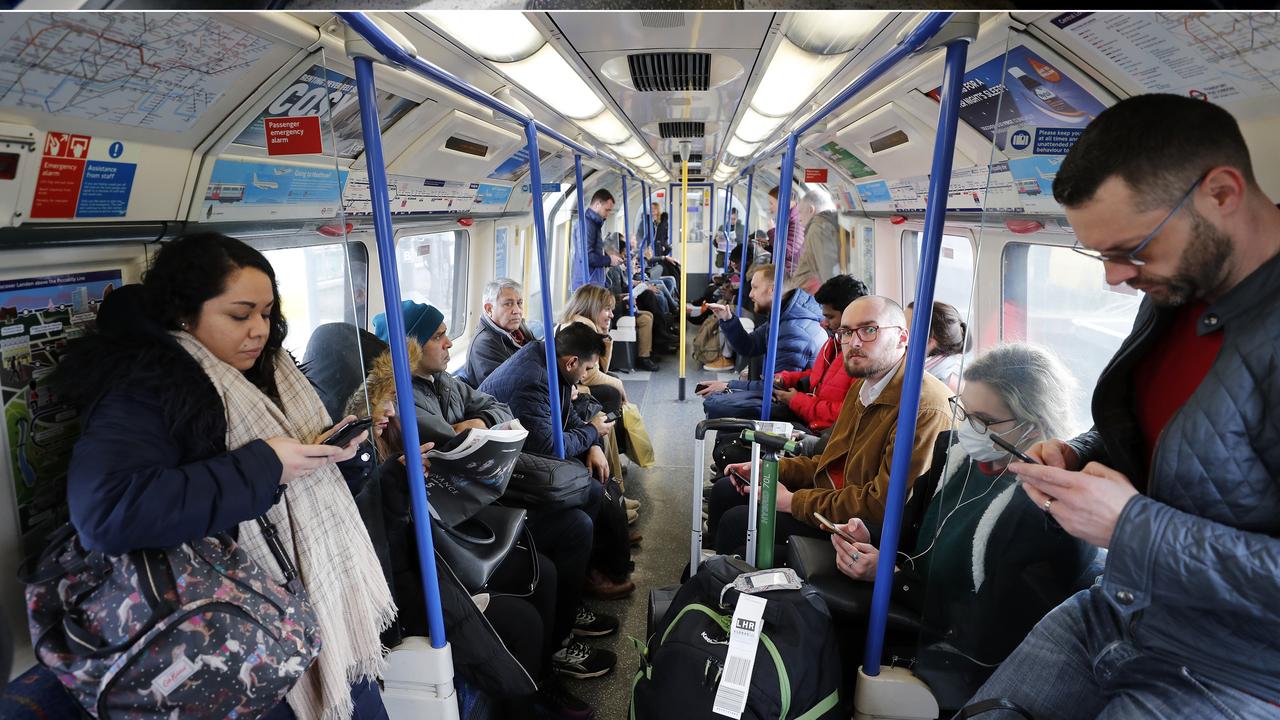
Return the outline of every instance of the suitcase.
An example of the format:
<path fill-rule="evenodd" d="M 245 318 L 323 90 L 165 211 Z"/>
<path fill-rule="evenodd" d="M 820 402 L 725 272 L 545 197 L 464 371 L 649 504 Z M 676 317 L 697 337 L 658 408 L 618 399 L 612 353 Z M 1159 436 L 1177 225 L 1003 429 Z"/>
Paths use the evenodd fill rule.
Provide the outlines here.
<path fill-rule="evenodd" d="M 690 556 L 686 577 L 696 572 L 704 558 L 714 554 L 712 550 L 702 551 L 702 512 L 704 499 L 703 480 L 706 470 L 705 459 L 707 430 L 713 430 L 718 433 L 737 432 L 744 430 L 753 430 L 790 436 L 792 424 L 785 422 L 722 418 L 701 421 L 695 428 L 695 455 L 694 459 L 691 510 L 691 533 Z M 752 465 L 746 555 L 749 562 L 754 562 L 756 555 L 756 533 L 758 521 L 758 501 L 760 489 L 760 446 L 753 443 L 751 447 L 751 461 Z"/>

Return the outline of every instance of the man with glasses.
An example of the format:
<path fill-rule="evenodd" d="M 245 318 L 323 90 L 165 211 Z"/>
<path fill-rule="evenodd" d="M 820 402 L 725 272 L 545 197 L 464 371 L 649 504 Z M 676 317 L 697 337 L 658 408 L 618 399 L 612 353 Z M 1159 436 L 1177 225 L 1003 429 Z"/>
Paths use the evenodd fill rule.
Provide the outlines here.
<path fill-rule="evenodd" d="M 1244 138 L 1232 115 L 1212 104 L 1175 95 L 1142 95 L 1123 100 L 1094 119 L 1065 158 L 1054 182 L 1054 194 L 1078 236 L 1080 250 L 1102 261 L 1108 284 L 1126 283 L 1146 294 L 1131 332 L 1099 379 L 1093 401 L 1095 428 L 1069 441 L 1046 439 L 1027 453 L 1044 465 L 1011 464 L 1029 497 L 1070 534 L 1110 551 L 1102 581 L 1068 599 L 1041 622 L 973 699 L 1018 704 L 1036 718 L 1255 718 L 1280 716 L 1280 377 L 1280 212 L 1257 184 Z M 1011 711 L 991 717 L 1022 717 Z"/>
<path fill-rule="evenodd" d="M 824 451 L 817 457 L 785 458 L 779 462 L 776 539 L 781 544 L 792 534 L 826 537 L 813 515 L 814 511 L 828 518 L 860 517 L 869 524 L 882 523 L 905 370 L 904 358 L 909 337 L 903 310 L 894 300 L 879 296 L 864 296 L 848 304 L 834 333 L 841 350 L 845 372 L 856 381 L 847 394 Z M 708 534 L 715 538 L 716 552 L 733 553 L 744 544 L 747 521 L 746 492 L 751 463 L 740 463 L 726 467 L 728 477 L 719 480 L 712 492 Z M 951 426 L 950 389 L 926 372 L 923 378 L 909 478 L 913 480 L 928 470 L 936 437 Z"/>

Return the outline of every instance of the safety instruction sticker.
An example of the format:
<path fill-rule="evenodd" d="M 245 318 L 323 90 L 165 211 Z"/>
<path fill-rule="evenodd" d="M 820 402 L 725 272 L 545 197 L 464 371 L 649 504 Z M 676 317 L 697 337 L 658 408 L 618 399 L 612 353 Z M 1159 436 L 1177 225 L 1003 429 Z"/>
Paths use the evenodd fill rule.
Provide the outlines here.
<path fill-rule="evenodd" d="M 136 144 L 112 139 L 65 132 L 48 132 L 45 137 L 30 215 L 33 219 L 58 219 L 122 217 L 126 216 L 137 167 L 136 162 L 131 162 L 137 154 Z"/>
<path fill-rule="evenodd" d="M 767 601 L 761 597 L 744 593 L 739 596 L 731 623 L 729 645 L 723 674 L 717 690 L 712 709 L 717 714 L 737 719 L 741 717 L 745 709 L 750 689 L 760 636 L 763 624 L 762 617 Z"/>

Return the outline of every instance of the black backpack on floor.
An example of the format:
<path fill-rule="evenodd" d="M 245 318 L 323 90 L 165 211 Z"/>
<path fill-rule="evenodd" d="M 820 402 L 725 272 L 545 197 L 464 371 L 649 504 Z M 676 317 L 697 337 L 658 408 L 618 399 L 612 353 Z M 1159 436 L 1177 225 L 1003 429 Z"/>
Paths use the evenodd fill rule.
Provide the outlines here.
<path fill-rule="evenodd" d="M 687 720 L 718 720 L 712 709 L 723 672 L 728 648 L 729 628 L 739 592 L 729 586 L 738 576 L 756 569 L 737 557 L 715 556 L 704 562 L 696 575 L 682 586 L 646 646 L 633 640 L 641 654 L 640 667 L 633 683 L 631 713 L 633 720 L 654 720 L 677 717 Z M 841 664 L 829 612 L 818 593 L 807 585 L 798 590 L 776 590 L 759 594 L 768 601 L 743 718 L 778 720 L 831 720 L 848 715 L 840 709 Z"/>

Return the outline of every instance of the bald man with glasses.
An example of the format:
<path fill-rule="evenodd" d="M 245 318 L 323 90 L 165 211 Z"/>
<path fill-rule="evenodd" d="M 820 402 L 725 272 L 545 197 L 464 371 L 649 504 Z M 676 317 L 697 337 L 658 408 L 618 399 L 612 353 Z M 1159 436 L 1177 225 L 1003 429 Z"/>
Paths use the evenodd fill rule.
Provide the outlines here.
<path fill-rule="evenodd" d="M 814 511 L 828 518 L 862 517 L 866 523 L 879 525 L 883 520 L 905 368 L 904 360 L 909 336 L 904 310 L 894 301 L 881 296 L 865 296 L 850 303 L 842 314 L 839 328 L 835 330 L 846 373 L 855 380 L 847 395 L 827 445 L 819 457 L 784 458 L 779 463 L 776 542 L 783 543 L 792 534 L 826 537 L 814 517 Z M 740 478 L 750 477 L 750 463 L 742 463 L 726 467 L 728 477 L 719 480 L 712 493 L 708 534 L 715 538 L 716 552 L 733 553 L 744 544 L 747 521 L 746 484 Z M 928 471 L 936 438 L 951 426 L 950 389 L 927 372 L 923 378 L 909 478 L 913 480 Z"/>

